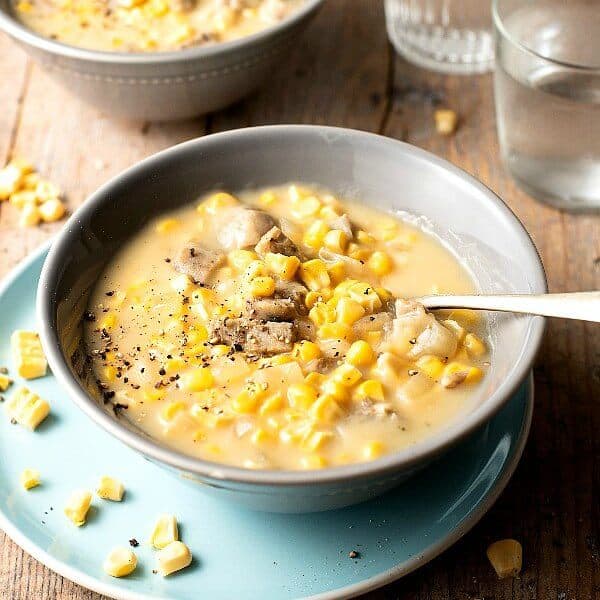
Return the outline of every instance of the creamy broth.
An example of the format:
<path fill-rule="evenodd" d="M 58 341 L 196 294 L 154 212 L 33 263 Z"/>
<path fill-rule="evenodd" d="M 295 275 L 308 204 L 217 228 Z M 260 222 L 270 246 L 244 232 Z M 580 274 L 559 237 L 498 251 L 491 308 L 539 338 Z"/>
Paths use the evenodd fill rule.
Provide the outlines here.
<path fill-rule="evenodd" d="M 75 46 L 99 50 L 132 52 L 165 51 L 224 42 L 249 35 L 274 24 L 288 16 L 302 4 L 304 0 L 17 0 L 14 4 L 15 13 L 26 26 L 44 36 Z"/>
<path fill-rule="evenodd" d="M 240 192 L 236 197 L 223 193 L 208 195 L 196 204 L 161 216 L 135 235 L 109 263 L 91 297 L 85 325 L 85 340 L 102 397 L 150 436 L 187 454 L 209 460 L 253 468 L 278 469 L 312 469 L 370 460 L 415 444 L 474 409 L 474 392 L 489 360 L 476 314 L 459 310 L 438 320 L 412 303 L 393 300 L 433 293 L 471 293 L 475 287 L 466 270 L 435 238 L 391 216 L 359 204 L 340 200 L 320 188 L 291 185 L 265 190 Z M 282 231 L 274 238 L 272 224 L 269 214 Z M 248 231 L 251 216 L 259 217 L 254 230 Z M 197 247 L 188 257 L 190 239 Z M 248 213 L 248 207 L 260 208 L 261 213 Z M 206 253 L 207 263 L 197 268 Z"/>

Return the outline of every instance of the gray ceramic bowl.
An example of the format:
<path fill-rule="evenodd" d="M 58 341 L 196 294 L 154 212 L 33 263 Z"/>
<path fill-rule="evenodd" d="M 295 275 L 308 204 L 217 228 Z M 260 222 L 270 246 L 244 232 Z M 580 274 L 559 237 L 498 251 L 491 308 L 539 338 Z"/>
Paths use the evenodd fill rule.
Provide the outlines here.
<path fill-rule="evenodd" d="M 15 17 L 10 7 L 10 0 L 0 0 L 0 28 L 18 43 L 58 81 L 85 101 L 98 107 L 109 115 L 145 120 L 161 121 L 182 119 L 217 110 L 237 101 L 259 86 L 273 71 L 274 67 L 283 60 L 305 26 L 324 0 L 306 0 L 300 9 L 276 25 L 240 39 L 207 47 L 168 52 L 144 53 L 127 53 L 96 51 L 74 47 L 41 36 L 22 25 Z"/>
<path fill-rule="evenodd" d="M 492 366 L 478 392 L 479 404 L 474 411 L 418 445 L 369 463 L 307 472 L 248 470 L 195 459 L 169 449 L 114 416 L 91 396 L 73 365 L 78 362 L 72 351 L 78 344 L 87 296 L 107 261 L 131 235 L 159 213 L 193 201 L 202 193 L 218 188 L 234 190 L 299 181 L 321 184 L 337 192 L 389 211 L 401 210 L 414 215 L 423 227 L 434 232 L 470 269 L 482 292 L 545 292 L 545 275 L 534 245 L 516 217 L 491 191 L 456 167 L 414 146 L 364 132 L 317 126 L 270 126 L 231 131 L 193 140 L 162 152 L 125 171 L 92 195 L 72 216 L 55 241 L 45 263 L 38 289 L 38 311 L 42 339 L 52 371 L 80 408 L 99 425 L 148 458 L 201 485 L 208 491 L 258 509 L 289 512 L 322 510 L 351 504 L 377 495 L 399 483 L 486 422 L 501 408 L 529 373 L 543 333 L 542 318 L 500 316 L 491 324 Z"/>

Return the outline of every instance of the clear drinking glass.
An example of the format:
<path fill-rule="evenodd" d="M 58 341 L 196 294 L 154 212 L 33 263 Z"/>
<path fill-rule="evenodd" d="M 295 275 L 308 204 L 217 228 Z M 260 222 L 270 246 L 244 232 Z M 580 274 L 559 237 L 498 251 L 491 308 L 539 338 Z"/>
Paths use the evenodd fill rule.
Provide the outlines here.
<path fill-rule="evenodd" d="M 446 73 L 466 74 L 481 73 L 493 68 L 494 54 L 491 20 L 490 0 L 385 0 L 385 10 L 387 29 L 390 40 L 398 52 L 411 62 L 423 67 Z"/>
<path fill-rule="evenodd" d="M 510 173 L 525 190 L 537 199 L 567 210 L 600 210 L 600 3 L 594 0 L 493 0 L 493 16 L 496 38 L 495 96 L 498 132 L 502 157 Z"/>

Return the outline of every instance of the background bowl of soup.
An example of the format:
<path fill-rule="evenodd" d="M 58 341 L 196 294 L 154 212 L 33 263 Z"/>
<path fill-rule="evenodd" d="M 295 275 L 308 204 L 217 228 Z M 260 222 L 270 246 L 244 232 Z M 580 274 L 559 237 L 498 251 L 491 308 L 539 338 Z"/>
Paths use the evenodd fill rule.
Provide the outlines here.
<path fill-rule="evenodd" d="M 103 405 L 78 369 L 78 354 L 88 302 L 100 274 L 122 246 L 160 214 L 195 202 L 200 196 L 217 189 L 239 191 L 276 186 L 298 181 L 321 186 L 344 198 L 402 216 L 436 238 L 460 261 L 471 275 L 478 292 L 539 293 L 546 291 L 545 275 L 535 247 L 519 221 L 497 196 L 470 176 L 446 162 L 413 146 L 364 132 L 318 126 L 269 126 L 226 132 L 187 142 L 148 158 L 103 186 L 73 215 L 56 240 L 45 263 L 38 291 L 38 308 L 42 340 L 53 372 L 80 408 L 100 426 L 149 459 L 210 492 L 260 510 L 290 512 L 324 510 L 348 505 L 376 496 L 408 478 L 492 418 L 517 389 L 531 369 L 543 332 L 543 318 L 493 314 L 489 320 L 487 340 L 490 350 L 490 365 L 476 392 L 474 405 L 467 413 L 410 446 L 369 462 L 305 471 L 247 469 L 190 456 L 161 443 Z"/>
<path fill-rule="evenodd" d="M 258 87 L 283 60 L 310 19 L 315 15 L 323 0 L 302 0 L 278 22 L 271 24 L 265 23 L 255 31 L 227 41 L 197 45 L 169 51 L 124 51 L 118 45 L 111 51 L 90 48 L 90 36 L 86 34 L 86 47 L 68 44 L 44 35 L 28 27 L 17 14 L 13 0 L 0 0 L 0 28 L 12 38 L 57 81 L 87 102 L 113 116 L 154 121 L 178 120 L 218 110 L 240 99 Z M 92 31 L 91 25 L 85 31 Z"/>

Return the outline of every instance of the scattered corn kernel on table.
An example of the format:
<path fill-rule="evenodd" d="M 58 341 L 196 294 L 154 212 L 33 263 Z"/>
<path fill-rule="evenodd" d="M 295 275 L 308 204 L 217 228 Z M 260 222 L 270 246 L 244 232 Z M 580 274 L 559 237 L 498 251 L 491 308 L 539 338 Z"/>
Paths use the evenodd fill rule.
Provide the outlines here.
<path fill-rule="evenodd" d="M 286 69 L 281 69 L 261 92 L 226 111 L 176 125 L 116 121 L 84 105 L 55 85 L 6 38 L 0 38 L 0 71 L 4 85 L 0 87 L 0 154 L 3 162 L 17 154 L 33 160 L 42 174 L 63 187 L 71 210 L 105 180 L 140 159 L 173 144 L 208 133 L 242 126 L 293 122 L 338 125 L 376 132 L 426 148 L 474 174 L 505 199 L 531 232 L 545 262 L 551 291 L 600 289 L 600 229 L 597 216 L 570 216 L 538 204 L 515 187 L 500 163 L 495 127 L 491 76 L 465 78 L 440 76 L 415 69 L 394 55 L 386 40 L 382 3 L 369 0 L 330 0 L 297 46 Z M 491 511 L 465 538 L 434 561 L 399 582 L 367 596 L 372 599 L 397 598 L 497 598 L 590 599 L 600 594 L 600 504 L 597 497 L 600 447 L 600 412 L 595 405 L 600 391 L 600 338 L 596 325 L 577 322 L 552 321 L 535 370 L 536 406 L 531 437 L 516 475 Z M 0 534 L 0 597 L 5 598 L 97 599 L 96 595 L 50 572 Z M 20 229 L 16 207 L 0 203 L 0 277 L 61 226 L 57 223 Z M 523 543 L 523 571 L 518 579 L 498 580 L 484 553 L 490 542 L 506 537 L 514 537 Z M 436 132 L 433 115 L 436 105 L 452 108 L 460 117 L 456 134 L 445 137 Z"/>

